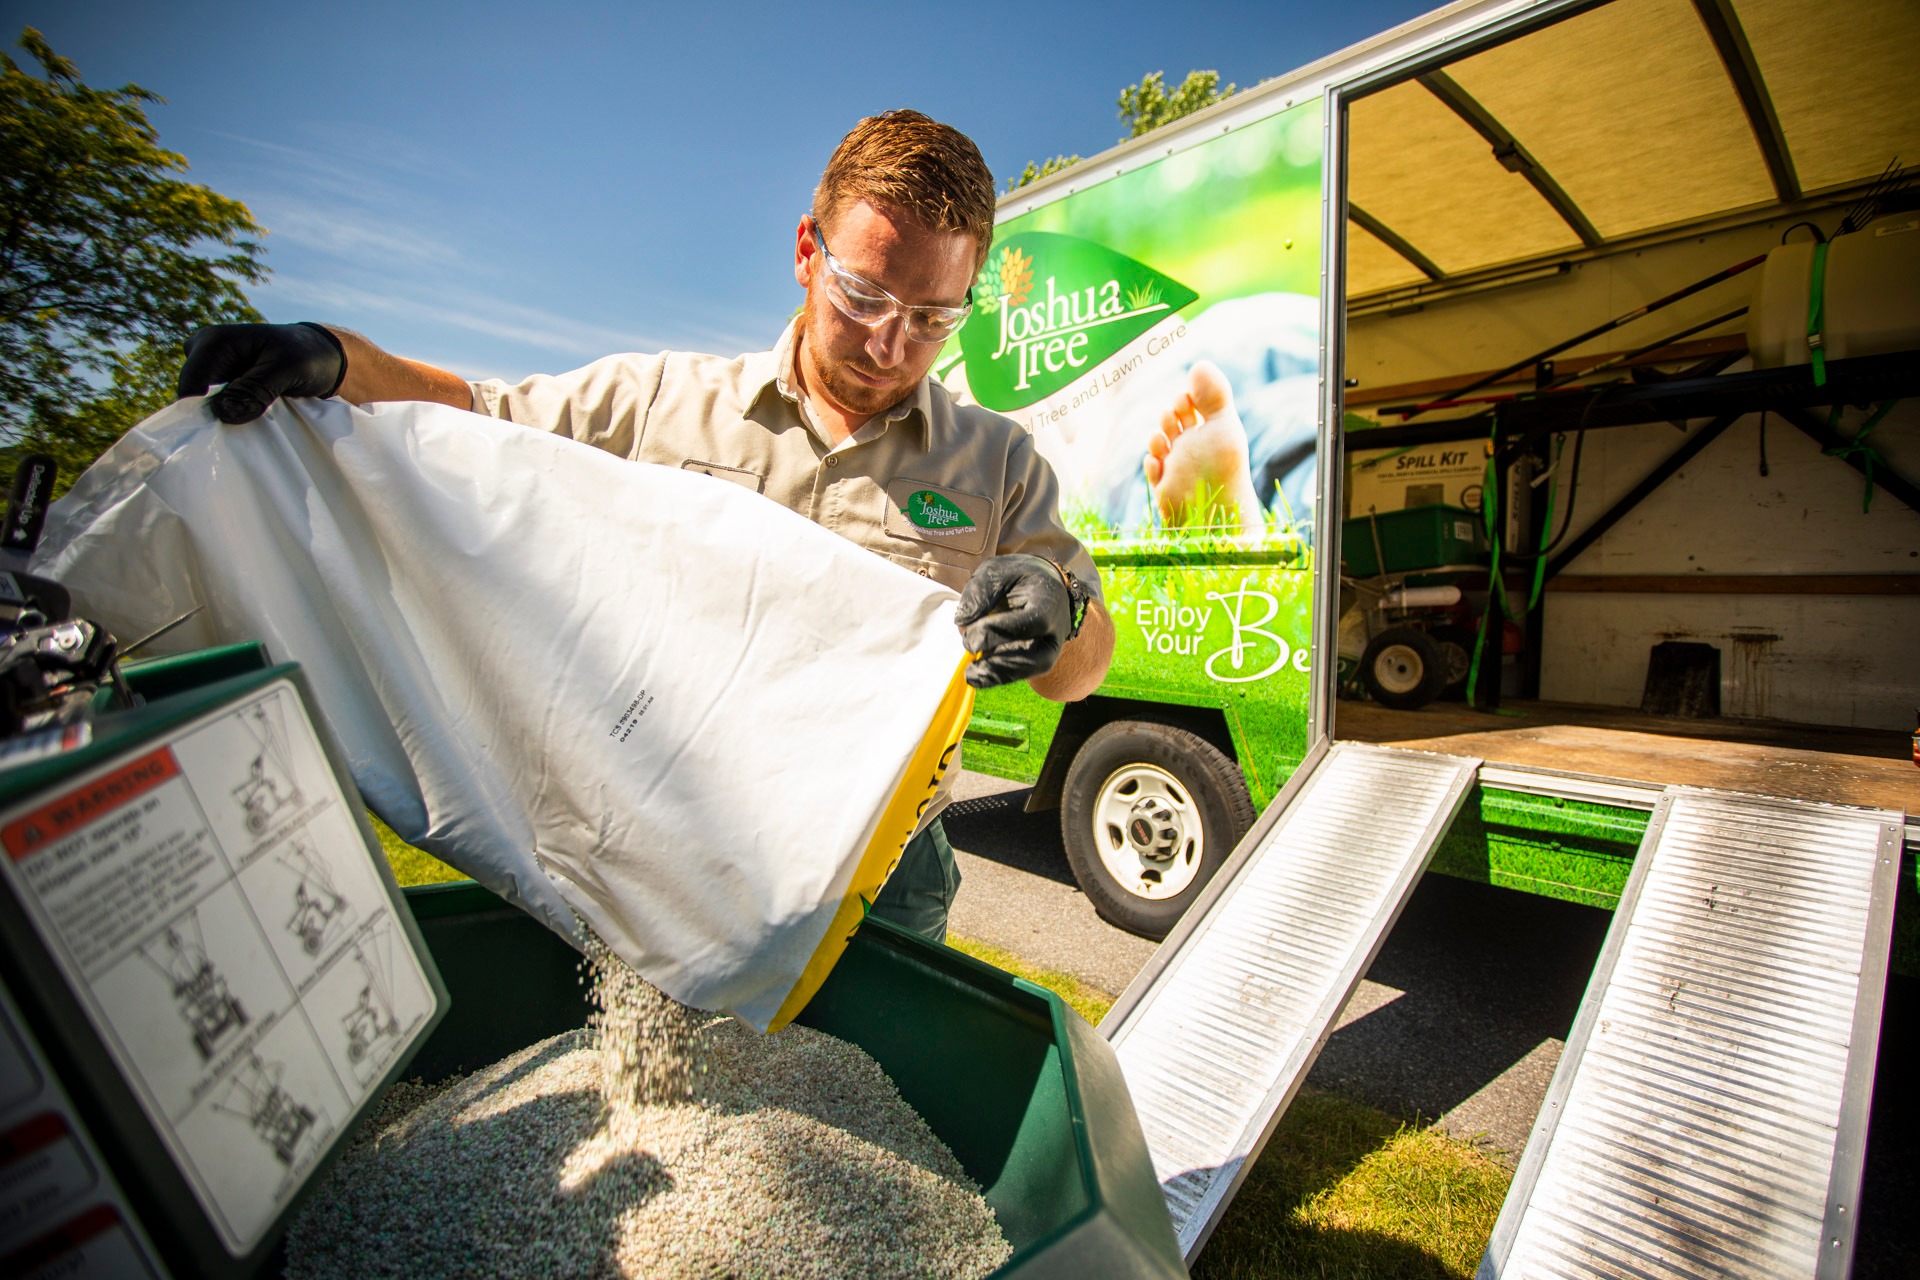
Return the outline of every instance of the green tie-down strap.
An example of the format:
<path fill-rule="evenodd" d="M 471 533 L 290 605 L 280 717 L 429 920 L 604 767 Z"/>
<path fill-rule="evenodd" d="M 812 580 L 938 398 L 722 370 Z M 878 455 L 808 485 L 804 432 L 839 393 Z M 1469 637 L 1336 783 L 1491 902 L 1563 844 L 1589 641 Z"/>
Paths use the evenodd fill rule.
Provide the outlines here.
<path fill-rule="evenodd" d="M 1863 500 L 1863 513 L 1870 513 L 1871 500 L 1875 489 L 1874 474 L 1876 466 L 1884 464 L 1884 459 L 1866 441 L 1867 437 L 1900 401 L 1891 399 L 1882 404 L 1867 420 L 1852 439 L 1841 445 L 1824 451 L 1826 455 L 1848 460 L 1858 457 L 1860 467 L 1866 478 Z M 1841 406 L 1835 405 L 1829 423 L 1829 427 L 1837 427 Z"/>
<path fill-rule="evenodd" d="M 1547 489 L 1540 544 L 1535 562 L 1534 578 L 1526 609 L 1529 613 L 1538 604 L 1543 590 L 1549 549 L 1553 535 L 1555 502 L 1558 480 L 1558 468 L 1564 449 L 1565 439 L 1563 435 L 1556 439 L 1553 460 L 1547 472 Z"/>
<path fill-rule="evenodd" d="M 1564 448 L 1564 437 L 1556 443 L 1554 462 L 1548 473 L 1554 480 L 1548 487 L 1540 545 L 1536 559 L 1532 586 L 1526 606 L 1515 616 L 1508 602 L 1500 570 L 1501 540 L 1495 517 L 1494 486 L 1496 482 L 1496 468 L 1493 455 L 1490 451 L 1482 487 L 1482 517 L 1487 530 L 1491 552 L 1489 572 L 1489 611 L 1497 605 L 1503 622 L 1509 619 L 1517 621 L 1537 606 L 1543 590 L 1548 551 L 1553 534 L 1555 498 L 1557 491 L 1557 467 Z M 1470 708 L 1477 705 L 1478 676 L 1485 648 L 1487 629 L 1484 623 L 1478 630 L 1471 658 L 1467 686 L 1467 698 Z"/>
<path fill-rule="evenodd" d="M 1829 244 L 1823 241 L 1815 246 L 1812 258 L 1809 311 L 1806 340 L 1810 353 L 1815 387 L 1821 387 L 1826 384 L 1824 344 L 1824 287 L 1825 265 Z"/>

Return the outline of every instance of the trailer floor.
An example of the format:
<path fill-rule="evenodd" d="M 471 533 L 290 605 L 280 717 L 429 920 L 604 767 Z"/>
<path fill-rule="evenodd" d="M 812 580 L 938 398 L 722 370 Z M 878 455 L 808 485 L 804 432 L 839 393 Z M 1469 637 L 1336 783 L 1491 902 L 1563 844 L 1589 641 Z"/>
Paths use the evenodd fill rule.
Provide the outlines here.
<path fill-rule="evenodd" d="M 1912 762 L 1909 734 L 1897 731 L 1815 726 L 1774 721 L 1650 716 L 1634 710 L 1519 700 L 1505 702 L 1500 713 L 1472 710 L 1463 703 L 1439 702 L 1414 711 L 1394 711 L 1373 703 L 1342 700 L 1335 711 L 1334 738 L 1477 756 L 1489 763 L 1544 768 L 1654 785 L 1693 785 L 1805 800 L 1900 809 L 1920 817 L 1920 771 Z"/>

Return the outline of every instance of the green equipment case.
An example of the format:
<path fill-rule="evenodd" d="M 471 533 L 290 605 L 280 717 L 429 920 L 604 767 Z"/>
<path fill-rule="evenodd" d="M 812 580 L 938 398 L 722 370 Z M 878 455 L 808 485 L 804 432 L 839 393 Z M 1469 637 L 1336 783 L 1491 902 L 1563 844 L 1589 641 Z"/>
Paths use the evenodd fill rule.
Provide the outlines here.
<path fill-rule="evenodd" d="M 1489 548 L 1483 521 L 1470 510 L 1445 504 L 1430 504 L 1401 510 L 1353 517 L 1343 522 L 1341 547 L 1345 572 L 1353 577 L 1369 577 L 1387 573 L 1413 572 L 1443 567 L 1485 563 Z"/>

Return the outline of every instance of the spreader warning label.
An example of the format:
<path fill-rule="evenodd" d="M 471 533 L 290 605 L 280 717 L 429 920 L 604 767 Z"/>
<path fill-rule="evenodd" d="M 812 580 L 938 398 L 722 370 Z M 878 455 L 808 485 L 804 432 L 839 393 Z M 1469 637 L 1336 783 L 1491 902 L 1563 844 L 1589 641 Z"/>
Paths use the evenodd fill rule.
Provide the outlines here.
<path fill-rule="evenodd" d="M 69 834 L 103 812 L 120 807 L 179 774 L 178 766 L 171 752 L 163 748 L 113 771 L 96 783 L 51 802 L 0 829 L 0 840 L 16 862 Z"/>
<path fill-rule="evenodd" d="M 435 1009 L 431 985 L 392 912 L 390 898 L 293 686 L 282 680 L 58 791 L 0 816 L 0 862 L 66 979 L 230 1251 L 239 1257 L 260 1240 L 397 1052 L 423 1033 Z"/>

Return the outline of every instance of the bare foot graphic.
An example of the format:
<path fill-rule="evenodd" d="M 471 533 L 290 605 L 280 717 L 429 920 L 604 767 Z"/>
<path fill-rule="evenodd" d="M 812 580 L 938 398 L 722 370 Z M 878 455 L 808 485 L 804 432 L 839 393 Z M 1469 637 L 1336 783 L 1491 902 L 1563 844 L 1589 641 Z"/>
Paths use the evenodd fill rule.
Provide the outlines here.
<path fill-rule="evenodd" d="M 1230 387 L 1223 373 L 1211 362 L 1197 361 L 1189 373 L 1188 388 L 1163 417 L 1158 431 L 1151 435 L 1142 465 L 1163 523 L 1168 528 L 1217 529 L 1245 543 L 1264 536 L 1265 524 L 1251 475 L 1247 433 L 1234 406 Z"/>

